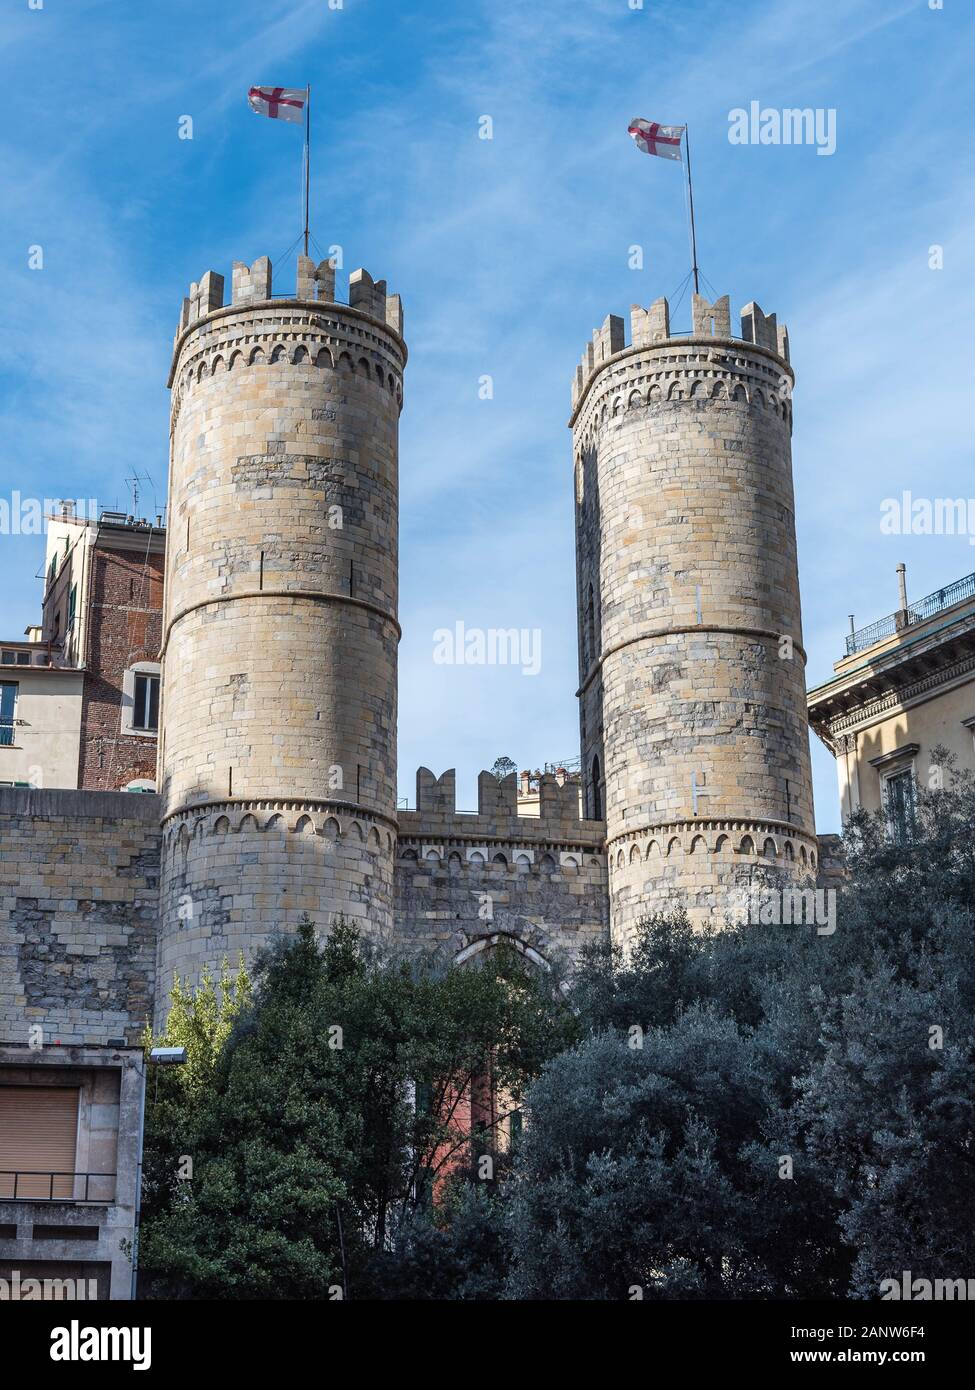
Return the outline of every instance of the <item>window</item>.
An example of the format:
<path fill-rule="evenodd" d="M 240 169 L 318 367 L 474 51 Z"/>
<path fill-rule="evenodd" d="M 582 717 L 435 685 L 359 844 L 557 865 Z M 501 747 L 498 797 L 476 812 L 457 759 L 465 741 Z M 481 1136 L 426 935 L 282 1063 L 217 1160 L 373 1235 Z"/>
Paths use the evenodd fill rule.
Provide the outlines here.
<path fill-rule="evenodd" d="M 602 819 L 602 796 L 600 763 L 598 755 L 593 757 L 591 768 L 591 793 L 592 819 L 598 820 Z"/>
<path fill-rule="evenodd" d="M 161 669 L 158 663 L 139 661 L 123 673 L 122 690 L 121 733 L 146 738 L 158 738 L 161 691 Z"/>
<path fill-rule="evenodd" d="M 136 674 L 135 681 L 133 723 L 133 728 L 149 731 L 158 729 L 159 695 L 160 678 L 156 675 Z"/>
<path fill-rule="evenodd" d="M 893 839 L 898 843 L 905 844 L 913 838 L 915 825 L 915 793 L 913 772 L 909 769 L 889 776 L 885 783 L 885 795 L 886 811 Z"/>
<path fill-rule="evenodd" d="M 72 584 L 69 592 L 67 616 L 67 624 L 68 628 L 72 627 L 76 613 L 77 586 Z"/>
<path fill-rule="evenodd" d="M 15 716 L 18 690 L 18 684 L 11 682 L 0 683 L 0 746 L 12 746 L 14 742 Z"/>

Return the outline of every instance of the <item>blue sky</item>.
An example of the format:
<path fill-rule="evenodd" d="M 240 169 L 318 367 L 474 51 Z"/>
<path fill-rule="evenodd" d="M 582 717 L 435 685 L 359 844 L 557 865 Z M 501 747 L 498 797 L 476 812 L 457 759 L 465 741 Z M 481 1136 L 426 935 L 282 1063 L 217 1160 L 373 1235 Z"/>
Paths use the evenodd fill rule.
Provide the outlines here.
<path fill-rule="evenodd" d="M 252 115 L 245 94 L 253 82 L 314 88 L 313 234 L 403 294 L 410 357 L 401 432 L 400 794 L 412 796 L 415 766 L 458 767 L 458 805 L 474 807 L 476 773 L 502 753 L 529 767 L 578 753 L 569 382 L 587 337 L 606 315 L 675 291 L 689 266 L 680 166 L 638 155 L 625 132 L 631 115 L 691 126 L 701 268 L 736 311 L 751 298 L 789 324 L 797 380 L 794 447 L 800 561 L 809 684 L 828 678 L 852 611 L 863 624 L 896 608 L 895 564 L 906 560 L 912 599 L 975 569 L 969 538 L 881 535 L 880 502 L 890 495 L 969 496 L 971 471 L 969 329 L 975 308 L 971 57 L 975 12 L 959 0 L 932 11 L 927 0 L 735 0 L 572 0 L 345 0 L 340 10 L 321 0 L 161 0 L 150 6 L 111 0 L 6 0 L 0 24 L 5 83 L 0 354 L 0 496 L 82 496 L 124 506 L 133 467 L 152 475 L 141 511 L 165 504 L 168 359 L 182 294 L 204 270 L 267 254 L 278 260 L 276 289 L 293 286 L 294 266 L 279 259 L 299 231 L 300 130 Z M 541 628 L 542 672 L 434 665 L 432 633 L 461 619 L 469 626 Z M 837 149 L 729 144 L 728 112 L 756 100 L 764 106 L 836 108 Z M 5 635 L 16 636 L 39 612 L 41 539 L 0 536 Z M 838 828 L 833 759 L 814 741 L 818 828 Z M 643 245 L 644 269 L 628 269 L 628 249 Z M 492 116 L 494 140 L 477 139 L 480 116 Z M 44 269 L 28 270 L 28 247 L 40 245 Z M 478 380 L 493 376 L 494 400 L 479 400 Z M 944 269 L 929 269 L 930 246 L 943 246 Z M 177 138 L 183 115 L 193 117 L 193 140 Z M 687 297 L 671 322 L 689 327 Z"/>

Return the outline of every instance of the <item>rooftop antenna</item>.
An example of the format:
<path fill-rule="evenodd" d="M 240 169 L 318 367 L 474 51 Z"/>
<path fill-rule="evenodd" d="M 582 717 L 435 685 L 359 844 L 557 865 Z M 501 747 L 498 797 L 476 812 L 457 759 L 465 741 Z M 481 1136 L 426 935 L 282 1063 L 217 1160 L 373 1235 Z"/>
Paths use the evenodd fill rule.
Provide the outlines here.
<path fill-rule="evenodd" d="M 139 506 L 140 484 L 143 480 L 148 484 L 153 496 L 153 512 L 158 510 L 156 501 L 155 486 L 152 477 L 145 470 L 140 474 L 138 469 L 134 468 L 132 476 L 126 479 L 131 488 L 133 501 L 132 514 L 134 519 L 139 520 Z"/>

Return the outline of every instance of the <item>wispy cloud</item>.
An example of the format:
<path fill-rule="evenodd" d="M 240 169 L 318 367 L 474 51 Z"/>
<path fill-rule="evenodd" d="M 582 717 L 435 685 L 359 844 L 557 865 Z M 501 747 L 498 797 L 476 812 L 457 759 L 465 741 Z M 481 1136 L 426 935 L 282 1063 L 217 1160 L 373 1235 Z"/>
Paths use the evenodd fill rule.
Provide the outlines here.
<path fill-rule="evenodd" d="M 688 272 L 682 170 L 636 156 L 624 131 L 633 113 L 692 125 L 702 266 L 738 306 L 754 296 L 789 322 L 798 377 L 795 448 L 805 627 L 812 680 L 827 676 L 850 609 L 866 618 L 888 611 L 892 564 L 904 557 L 920 591 L 965 572 L 969 548 L 915 537 L 895 555 L 875 525 L 880 497 L 918 482 L 956 494 L 967 471 L 965 393 L 956 376 L 972 311 L 972 205 L 966 85 L 972 22 L 956 5 L 938 14 L 914 3 L 727 0 L 651 0 L 638 12 L 621 0 L 493 0 L 461 6 L 397 6 L 349 0 L 341 12 L 312 0 L 273 10 L 253 0 L 213 7 L 175 0 L 160 8 L 78 0 L 0 18 L 0 47 L 36 101 L 11 112 L 0 155 L 5 161 L 4 333 L 0 338 L 4 478 L 40 492 L 116 497 L 135 461 L 160 481 L 165 468 L 168 354 L 181 293 L 206 268 L 281 250 L 297 232 L 300 132 L 249 116 L 243 94 L 252 81 L 312 82 L 317 110 L 313 221 L 319 244 L 342 243 L 349 267 L 362 262 L 404 295 L 410 355 L 402 429 L 401 790 L 410 795 L 415 765 L 456 766 L 470 796 L 478 767 L 504 752 L 527 766 L 564 756 L 577 746 L 573 517 L 568 416 L 570 377 L 592 326 L 675 288 Z M 431 632 L 456 618 L 482 625 L 541 627 L 544 663 L 539 678 L 434 665 Z M 749 102 L 837 107 L 840 147 L 830 160 L 810 150 L 728 146 L 727 112 Z M 14 629 L 34 617 L 36 548 L 7 539 L 1 552 Z M 823 829 L 837 824 L 834 772 L 817 753 L 817 809 Z M 45 271 L 26 271 L 26 247 L 45 244 Z M 927 270 L 927 247 L 945 244 L 945 271 Z M 177 141 L 176 120 L 193 114 L 194 141 Z M 627 269 L 631 244 L 643 246 L 645 270 Z M 478 117 L 494 117 L 494 140 L 478 140 Z M 493 400 L 478 399 L 483 377 L 492 378 Z M 287 286 L 294 267 L 279 265 L 278 285 Z"/>

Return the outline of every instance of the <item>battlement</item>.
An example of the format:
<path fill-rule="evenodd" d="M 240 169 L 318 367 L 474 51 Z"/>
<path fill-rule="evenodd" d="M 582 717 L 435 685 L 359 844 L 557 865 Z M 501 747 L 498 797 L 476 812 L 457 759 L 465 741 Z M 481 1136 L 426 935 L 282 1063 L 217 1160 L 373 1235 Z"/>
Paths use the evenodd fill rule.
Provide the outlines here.
<path fill-rule="evenodd" d="M 679 344 L 711 338 L 728 341 L 740 341 L 764 348 L 789 361 L 789 343 L 787 327 L 777 325 L 776 314 L 766 315 L 754 301 L 741 309 L 739 334 L 732 334 L 729 296 L 722 296 L 712 304 L 698 293 L 692 296 L 692 327 L 690 333 L 673 334 L 670 327 L 670 307 L 666 297 L 659 298 L 646 309 L 639 305 L 632 305 L 630 315 L 630 343 L 626 342 L 626 332 L 622 316 L 608 315 L 601 328 L 595 329 L 575 373 L 572 386 L 572 406 L 574 411 L 582 399 L 591 380 L 605 362 L 628 348 L 637 349 L 674 342 Z"/>
<path fill-rule="evenodd" d="M 328 259 L 315 264 L 308 256 L 300 255 L 297 261 L 295 295 L 275 296 L 272 292 L 272 264 L 267 256 L 260 257 L 250 266 L 242 262 L 233 262 L 230 306 L 225 305 L 225 276 L 211 270 L 190 286 L 188 296 L 184 297 L 175 342 L 194 323 L 226 307 L 242 307 L 280 299 L 293 299 L 305 303 L 336 304 L 334 260 Z M 388 294 L 385 280 L 374 281 L 368 271 L 359 267 L 350 274 L 348 302 L 349 306 L 383 322 L 401 337 L 403 332 L 403 314 L 401 296 Z"/>
<path fill-rule="evenodd" d="M 519 814 L 517 778 L 515 772 L 499 781 L 490 771 L 482 771 L 478 776 L 478 812 L 459 812 L 456 807 L 456 775 L 454 769 L 447 770 L 438 779 L 429 769 L 421 767 L 416 774 L 416 809 L 398 812 L 400 837 L 441 839 L 446 838 L 475 842 L 500 840 L 585 846 L 594 851 L 601 849 L 605 835 L 604 822 L 581 819 L 578 782 L 560 782 L 555 774 L 543 774 L 539 780 L 539 812 L 536 816 Z"/>
<path fill-rule="evenodd" d="M 459 962 L 503 940 L 545 968 L 557 959 L 576 960 L 587 946 L 607 940 L 609 903 L 604 822 L 580 820 L 577 783 L 560 784 L 554 773 L 540 777 L 540 815 L 519 815 L 515 773 L 500 781 L 487 770 L 478 777 L 478 813 L 456 811 L 454 769 L 437 778 L 425 767 L 417 772 L 417 809 L 399 812 L 395 882 L 397 934 L 402 942 L 446 950 L 448 957 Z"/>

